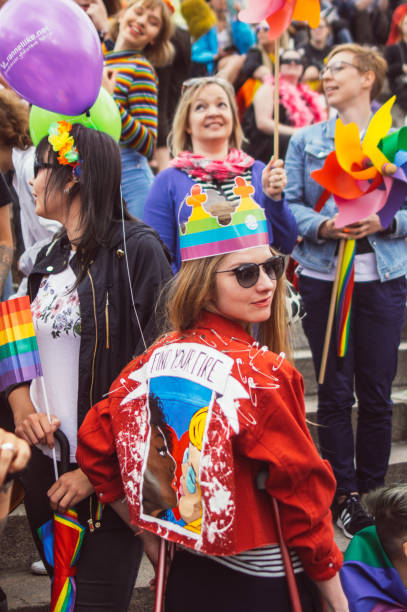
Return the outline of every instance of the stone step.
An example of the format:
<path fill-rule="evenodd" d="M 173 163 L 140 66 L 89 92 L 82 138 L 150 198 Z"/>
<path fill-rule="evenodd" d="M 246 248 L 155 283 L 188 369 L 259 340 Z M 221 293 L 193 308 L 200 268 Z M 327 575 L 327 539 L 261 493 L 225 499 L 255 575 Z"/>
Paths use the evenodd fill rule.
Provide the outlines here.
<path fill-rule="evenodd" d="M 310 348 L 302 348 L 294 350 L 294 364 L 304 378 L 305 390 L 305 395 L 314 395 L 317 391 L 317 384 L 316 382 L 314 366 L 312 360 Z M 398 355 L 398 367 L 396 376 L 393 384 L 398 387 L 402 387 L 407 388 L 407 341 L 403 340 L 400 345 Z"/>

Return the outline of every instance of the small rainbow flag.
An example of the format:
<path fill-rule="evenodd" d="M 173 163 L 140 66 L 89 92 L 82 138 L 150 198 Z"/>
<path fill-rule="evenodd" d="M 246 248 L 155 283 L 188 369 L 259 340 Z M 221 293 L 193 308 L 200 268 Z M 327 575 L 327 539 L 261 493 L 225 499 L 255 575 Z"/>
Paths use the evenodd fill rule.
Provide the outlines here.
<path fill-rule="evenodd" d="M 377 535 L 376 526 L 370 526 L 356 533 L 345 552 L 343 566 L 340 572 L 341 583 L 348 601 L 350 612 L 400 612 L 407 609 L 407 591 L 397 571 L 386 554 Z"/>
<path fill-rule="evenodd" d="M 346 353 L 348 345 L 350 328 L 350 321 L 352 297 L 354 285 L 354 263 L 356 243 L 355 239 L 351 239 L 346 241 L 343 257 L 341 264 L 339 282 L 336 303 L 336 320 L 337 342 L 337 353 L 339 357 L 344 357 Z"/>
<path fill-rule="evenodd" d="M 0 302 L 0 391 L 13 384 L 30 380 L 37 377 L 42 376 L 42 372 L 30 305 L 29 296 L 22 297 Z"/>

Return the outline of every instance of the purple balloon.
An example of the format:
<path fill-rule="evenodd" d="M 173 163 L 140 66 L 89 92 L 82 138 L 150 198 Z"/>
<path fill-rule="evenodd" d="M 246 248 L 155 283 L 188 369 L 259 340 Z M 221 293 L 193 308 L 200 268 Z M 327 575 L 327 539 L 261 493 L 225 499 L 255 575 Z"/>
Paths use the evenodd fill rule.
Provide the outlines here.
<path fill-rule="evenodd" d="M 103 56 L 100 41 L 96 29 L 88 16 L 73 0 L 8 0 L 0 10 L 0 73 L 6 81 L 21 97 L 42 108 L 62 114 L 77 115 L 87 111 L 94 103 L 101 87 L 103 66 Z"/>

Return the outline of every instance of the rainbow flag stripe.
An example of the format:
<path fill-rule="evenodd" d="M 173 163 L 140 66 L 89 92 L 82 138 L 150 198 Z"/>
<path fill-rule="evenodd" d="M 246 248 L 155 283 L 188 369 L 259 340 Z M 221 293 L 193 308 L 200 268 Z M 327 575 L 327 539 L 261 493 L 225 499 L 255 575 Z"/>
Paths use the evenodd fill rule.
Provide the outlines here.
<path fill-rule="evenodd" d="M 377 535 L 376 526 L 370 526 L 358 532 L 351 541 L 345 553 L 343 566 L 340 573 L 342 585 L 348 600 L 350 612 L 395 612 L 407 609 L 407 591 L 397 571 L 387 556 Z"/>
<path fill-rule="evenodd" d="M 0 391 L 12 384 L 28 381 L 42 375 L 42 372 L 30 305 L 29 297 L 25 296 L 0 303 Z"/>
<path fill-rule="evenodd" d="M 339 357 L 344 357 L 347 350 L 349 339 L 352 296 L 354 285 L 354 261 L 356 244 L 356 240 L 347 240 L 345 246 L 344 253 L 341 266 L 336 305 L 336 319 L 337 341 L 337 353 Z"/>

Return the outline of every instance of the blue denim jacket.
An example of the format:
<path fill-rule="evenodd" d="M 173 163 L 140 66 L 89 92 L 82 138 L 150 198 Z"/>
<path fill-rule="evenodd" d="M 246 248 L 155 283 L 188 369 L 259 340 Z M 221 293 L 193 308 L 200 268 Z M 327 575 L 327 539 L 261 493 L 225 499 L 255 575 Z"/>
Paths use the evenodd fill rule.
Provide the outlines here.
<path fill-rule="evenodd" d="M 291 137 L 285 161 L 288 185 L 285 191 L 286 200 L 296 219 L 300 235 L 304 239 L 294 249 L 293 256 L 300 264 L 318 271 L 328 273 L 333 268 L 337 240 L 318 240 L 318 231 L 321 224 L 326 220 L 333 217 L 338 210 L 332 196 L 326 202 L 320 213 L 315 212 L 314 208 L 324 190 L 310 175 L 312 171 L 322 167 L 326 157 L 334 148 L 335 118 L 329 120 L 301 129 Z M 382 282 L 407 274 L 407 247 L 405 239 L 407 235 L 407 207 L 405 202 L 402 209 L 396 213 L 396 229 L 392 234 L 375 233 L 367 237 L 376 255 L 378 274 Z"/>

